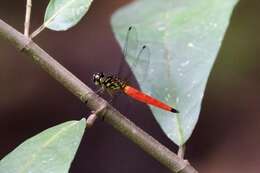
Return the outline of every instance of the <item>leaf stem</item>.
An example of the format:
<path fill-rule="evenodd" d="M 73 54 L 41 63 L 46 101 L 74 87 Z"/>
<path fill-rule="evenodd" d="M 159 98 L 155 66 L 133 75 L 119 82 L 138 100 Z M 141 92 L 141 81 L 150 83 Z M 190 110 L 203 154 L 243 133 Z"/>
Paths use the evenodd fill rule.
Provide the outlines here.
<path fill-rule="evenodd" d="M 17 31 L 12 27 L 4 22 L 5 21 L 0 20 L 0 37 L 4 38 L 29 57 L 37 64 L 41 67 L 51 76 L 55 79 L 61 84 L 69 91 L 88 106 L 91 110 L 96 111 L 101 109 L 101 111 L 96 115 L 104 119 L 104 121 L 108 123 L 125 136 L 162 164 L 168 168 L 171 172 L 190 173 L 198 173 L 191 165 L 186 163 L 183 159 L 181 159 L 174 153 L 164 146 L 151 136 L 141 129 L 111 106 L 103 99 L 97 95 L 87 86 L 75 76 L 48 54 L 36 44 L 28 38 L 23 35 Z"/>
<path fill-rule="evenodd" d="M 35 37 L 47 27 L 45 26 L 48 26 L 59 14 L 60 13 L 75 1 L 76 0 L 74 0 L 67 2 L 67 3 L 55 12 L 48 20 L 44 21 L 44 23 L 37 29 L 31 34 L 30 38 L 33 39 Z"/>
<path fill-rule="evenodd" d="M 186 147 L 184 143 L 183 145 L 179 146 L 178 153 L 179 154 L 177 154 L 179 158 L 184 159 L 184 158 Z"/>
<path fill-rule="evenodd" d="M 32 1 L 33 0 L 27 0 L 26 7 L 25 24 L 24 22 L 24 34 L 26 37 L 30 37 L 29 36 L 30 21 L 31 15 Z"/>
<path fill-rule="evenodd" d="M 35 37 L 41 32 L 45 29 L 45 25 L 43 23 L 39 28 L 34 31 L 30 36 L 30 39 L 33 39 Z"/>

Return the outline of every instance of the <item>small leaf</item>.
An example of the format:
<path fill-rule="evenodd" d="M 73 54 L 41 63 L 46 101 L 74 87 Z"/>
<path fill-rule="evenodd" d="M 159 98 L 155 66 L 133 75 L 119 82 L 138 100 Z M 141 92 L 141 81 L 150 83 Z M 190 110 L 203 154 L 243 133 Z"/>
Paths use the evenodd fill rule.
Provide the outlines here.
<path fill-rule="evenodd" d="M 80 121 L 70 121 L 48 129 L 37 135 L 27 140 L 10 153 L 4 158 L 0 162 L 0 172 L 3 173 L 67 173 L 69 170 L 72 161 L 79 145 L 85 129 L 86 123 L 84 118 Z"/>
<path fill-rule="evenodd" d="M 86 13 L 88 10 L 92 2 L 92 0 L 50 0 L 50 1 L 46 10 L 44 21 L 44 26 L 50 29 L 58 31 L 66 30 L 72 27 L 77 24 Z"/>
<path fill-rule="evenodd" d="M 148 45 L 151 49 L 151 53 L 149 69 L 132 69 L 137 79 L 142 90 L 150 93 L 155 97 L 167 103 L 181 112 L 177 114 L 170 113 L 151 107 L 156 119 L 168 137 L 178 145 L 184 144 L 190 137 L 198 119 L 201 107 L 201 104 L 209 74 L 215 60 L 229 22 L 232 11 L 238 0 L 175 0 L 166 0 L 162 1 L 154 0 L 139 0 L 117 11 L 112 18 L 112 23 L 113 29 L 122 48 L 123 47 L 128 26 L 134 26 L 138 31 L 140 43 Z M 145 81 L 140 80 L 141 70 L 148 70 L 148 74 Z M 130 63 L 134 55 L 132 54 L 125 60 Z M 131 54 L 135 50 L 129 50 Z"/>

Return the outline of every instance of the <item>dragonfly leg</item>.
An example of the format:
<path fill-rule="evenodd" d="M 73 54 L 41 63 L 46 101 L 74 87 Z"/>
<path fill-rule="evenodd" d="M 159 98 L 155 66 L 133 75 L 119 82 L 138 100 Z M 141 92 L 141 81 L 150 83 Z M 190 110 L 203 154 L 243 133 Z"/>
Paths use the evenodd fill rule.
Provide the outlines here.
<path fill-rule="evenodd" d="M 87 96 L 90 97 L 95 93 L 96 94 L 100 94 L 98 93 L 103 94 L 105 90 L 106 89 L 102 87 L 96 91 L 93 91 L 95 92 L 90 95 Z M 83 103 L 87 104 L 88 103 L 88 99 L 85 99 L 87 100 Z"/>
<path fill-rule="evenodd" d="M 96 94 L 101 93 L 99 94 L 103 94 L 105 90 L 106 89 L 102 87 L 96 91 L 95 92 Z"/>
<path fill-rule="evenodd" d="M 107 102 L 111 104 L 114 99 L 116 95 L 116 92 L 114 90 L 110 90 L 108 89 L 106 90 L 109 96 L 110 96 L 110 100 Z"/>
<path fill-rule="evenodd" d="M 107 90 L 107 94 L 108 93 L 110 97 L 113 97 L 114 95 L 113 91 L 109 90 Z"/>

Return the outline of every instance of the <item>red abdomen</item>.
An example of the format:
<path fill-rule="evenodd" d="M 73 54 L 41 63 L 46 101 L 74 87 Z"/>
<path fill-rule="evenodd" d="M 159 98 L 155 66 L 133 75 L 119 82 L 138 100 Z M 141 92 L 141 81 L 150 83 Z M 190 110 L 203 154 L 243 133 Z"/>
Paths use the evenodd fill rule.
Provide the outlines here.
<path fill-rule="evenodd" d="M 141 102 L 155 106 L 164 110 L 176 113 L 178 113 L 179 112 L 175 109 L 160 101 L 140 91 L 130 86 L 125 86 L 123 90 L 125 94 L 126 94 L 131 97 Z"/>

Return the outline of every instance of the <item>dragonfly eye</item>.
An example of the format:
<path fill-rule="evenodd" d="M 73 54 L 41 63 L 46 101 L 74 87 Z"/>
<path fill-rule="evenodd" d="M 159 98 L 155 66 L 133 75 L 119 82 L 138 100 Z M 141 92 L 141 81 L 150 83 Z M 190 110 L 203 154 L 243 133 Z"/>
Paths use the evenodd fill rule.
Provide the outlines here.
<path fill-rule="evenodd" d="M 100 79 L 104 77 L 103 73 L 96 73 L 94 74 L 93 75 L 93 82 L 96 84 L 94 85 L 99 85 L 102 83 L 100 81 L 102 80 Z"/>

